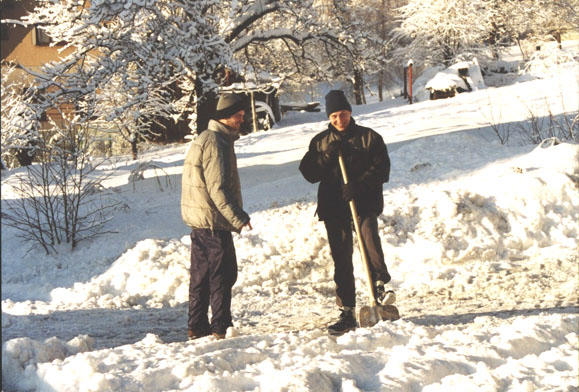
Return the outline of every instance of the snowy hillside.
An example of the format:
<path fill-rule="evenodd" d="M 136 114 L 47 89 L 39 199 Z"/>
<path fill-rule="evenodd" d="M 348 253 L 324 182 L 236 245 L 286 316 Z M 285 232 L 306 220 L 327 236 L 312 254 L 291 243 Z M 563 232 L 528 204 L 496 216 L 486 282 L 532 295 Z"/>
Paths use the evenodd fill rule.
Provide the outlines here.
<path fill-rule="evenodd" d="M 186 145 L 152 149 L 139 160 L 153 162 L 160 168 L 147 171 L 144 180 L 128 184 L 128 176 L 138 163 L 128 159 L 116 161 L 104 195 L 122 203 L 109 227 L 116 232 L 82 244 L 71 254 L 64 248 L 54 257 L 23 245 L 10 229 L 2 226 L 2 390 L 7 391 L 454 391 L 573 391 L 578 389 L 578 327 L 579 146 L 570 143 L 532 145 L 514 131 L 507 145 L 501 144 L 488 123 L 519 125 L 531 111 L 539 117 L 578 111 L 577 66 L 550 78 L 527 81 L 500 88 L 486 88 L 450 99 L 408 105 L 398 99 L 353 108 L 356 121 L 379 132 L 387 143 L 392 163 L 391 181 L 383 187 L 385 209 L 379 220 L 379 230 L 402 318 L 395 322 L 381 322 L 332 340 L 324 331 L 326 325 L 337 317 L 331 259 L 323 225 L 314 215 L 316 187 L 306 182 L 296 170 L 311 138 L 327 125 L 322 113 L 291 113 L 272 131 L 243 136 L 236 144 L 244 201 L 254 229 L 234 236 L 239 264 L 239 279 L 235 286 L 232 309 L 235 326 L 221 342 L 208 337 L 192 342 L 186 340 L 189 247 L 188 231 L 179 218 L 180 178 Z M 358 251 L 354 254 L 359 304 L 366 304 L 362 267 Z M 9 198 L 17 170 L 2 174 L 2 199 Z"/>

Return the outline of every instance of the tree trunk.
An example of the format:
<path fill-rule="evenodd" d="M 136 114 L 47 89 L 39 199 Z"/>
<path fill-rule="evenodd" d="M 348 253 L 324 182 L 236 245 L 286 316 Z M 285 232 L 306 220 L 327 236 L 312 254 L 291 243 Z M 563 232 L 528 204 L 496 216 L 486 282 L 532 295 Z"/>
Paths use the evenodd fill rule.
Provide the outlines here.
<path fill-rule="evenodd" d="M 384 73 L 381 69 L 381 71 L 379 71 L 378 80 L 378 89 L 379 101 L 382 102 L 383 100 L 383 89 L 384 77 Z"/>
<path fill-rule="evenodd" d="M 137 137 L 135 133 L 133 133 L 132 132 L 130 141 L 131 147 L 132 156 L 133 160 L 137 160 L 138 158 L 138 150 Z"/>
<path fill-rule="evenodd" d="M 522 40 L 518 38 L 517 37 L 516 41 L 522 56 L 524 61 L 527 61 L 528 59 L 527 55 L 526 54 L 523 49 L 522 44 Z"/>
<path fill-rule="evenodd" d="M 356 105 L 359 105 L 363 103 L 363 87 L 364 89 L 363 76 L 362 71 L 358 70 L 354 70 L 354 91 L 355 101 Z"/>
<path fill-rule="evenodd" d="M 558 32 L 553 33 L 554 39 L 555 37 L 557 44 L 558 42 L 558 48 L 561 49 L 562 49 L 562 37 L 561 32 L 557 31 Z"/>
<path fill-rule="evenodd" d="M 382 12 L 380 18 L 380 35 L 383 43 L 386 41 L 386 13 L 390 8 L 389 0 L 387 5 L 385 0 L 381 0 L 381 8 Z M 378 75 L 378 89 L 379 101 L 382 102 L 383 100 L 384 76 L 384 72 L 381 68 Z"/>
<path fill-rule="evenodd" d="M 201 82 L 197 79 L 195 83 L 195 93 L 197 100 L 195 109 L 196 113 L 196 133 L 199 134 L 207 129 L 209 121 L 215 110 L 217 102 L 217 94 L 212 91 L 205 91 Z"/>

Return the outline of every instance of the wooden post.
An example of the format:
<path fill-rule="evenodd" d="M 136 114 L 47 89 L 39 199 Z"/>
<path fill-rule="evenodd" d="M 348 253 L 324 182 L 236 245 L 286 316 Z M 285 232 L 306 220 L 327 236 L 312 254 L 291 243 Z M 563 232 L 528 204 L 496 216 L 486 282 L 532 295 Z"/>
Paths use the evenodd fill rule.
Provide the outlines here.
<path fill-rule="evenodd" d="M 408 70 L 406 66 L 404 68 L 404 78 L 403 76 L 404 82 L 404 87 L 403 94 L 404 98 L 408 98 L 407 81 L 407 72 Z"/>
<path fill-rule="evenodd" d="M 258 132 L 257 119 L 255 104 L 254 93 L 253 90 L 250 94 L 251 102 L 252 116 L 253 132 Z"/>
<path fill-rule="evenodd" d="M 409 60 L 408 65 L 408 78 L 409 98 L 409 103 L 412 104 L 413 102 L 413 98 L 412 83 L 413 85 L 412 75 L 413 61 L 411 60 Z"/>

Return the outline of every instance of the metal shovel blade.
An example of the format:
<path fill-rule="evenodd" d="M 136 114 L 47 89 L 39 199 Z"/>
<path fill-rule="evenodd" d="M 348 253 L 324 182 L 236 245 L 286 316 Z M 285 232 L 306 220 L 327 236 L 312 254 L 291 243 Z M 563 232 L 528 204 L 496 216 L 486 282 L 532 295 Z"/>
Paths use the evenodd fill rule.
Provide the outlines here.
<path fill-rule="evenodd" d="M 380 316 L 382 320 L 393 321 L 400 319 L 400 315 L 398 309 L 393 305 L 384 305 L 380 306 L 379 304 L 378 309 L 378 311 Z"/>
<path fill-rule="evenodd" d="M 359 313 L 359 323 L 360 327 L 371 327 L 375 325 L 379 321 L 379 314 L 377 306 L 361 306 Z"/>
<path fill-rule="evenodd" d="M 391 305 L 378 305 L 376 306 L 361 306 L 359 313 L 359 323 L 360 327 L 371 327 L 380 321 L 394 321 L 399 319 L 400 315 L 398 310 L 395 306 Z"/>

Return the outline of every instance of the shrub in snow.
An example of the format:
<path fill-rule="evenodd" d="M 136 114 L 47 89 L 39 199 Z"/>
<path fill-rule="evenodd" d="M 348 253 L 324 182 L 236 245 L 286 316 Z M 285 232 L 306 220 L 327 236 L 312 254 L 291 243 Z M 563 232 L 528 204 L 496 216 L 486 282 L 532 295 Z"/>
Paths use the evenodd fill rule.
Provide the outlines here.
<path fill-rule="evenodd" d="M 105 231 L 104 226 L 110 218 L 108 214 L 117 204 L 113 201 L 104 199 L 99 191 L 102 187 L 100 183 L 106 179 L 106 175 L 99 172 L 99 166 L 103 161 L 96 162 L 88 155 L 93 141 L 90 129 L 85 124 L 79 125 L 75 116 L 65 116 L 63 112 L 63 124 L 51 123 L 52 127 L 40 133 L 36 151 L 37 164 L 27 166 L 26 171 L 12 188 L 17 198 L 6 200 L 6 207 L 2 212 L 2 224 L 16 229 L 22 239 L 42 246 L 47 254 L 56 250 L 56 246 L 64 243 L 69 244 L 73 250 L 80 241 L 91 238 Z"/>

